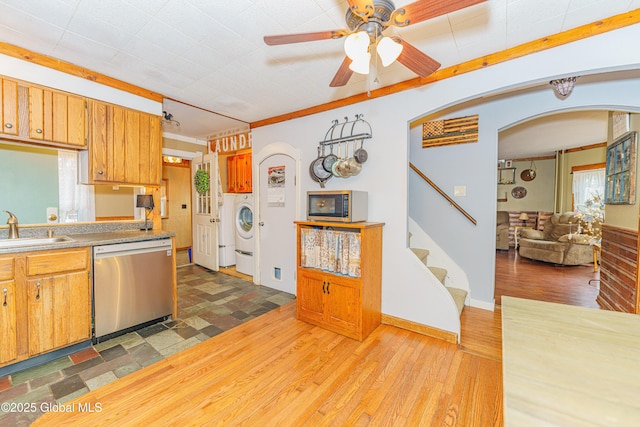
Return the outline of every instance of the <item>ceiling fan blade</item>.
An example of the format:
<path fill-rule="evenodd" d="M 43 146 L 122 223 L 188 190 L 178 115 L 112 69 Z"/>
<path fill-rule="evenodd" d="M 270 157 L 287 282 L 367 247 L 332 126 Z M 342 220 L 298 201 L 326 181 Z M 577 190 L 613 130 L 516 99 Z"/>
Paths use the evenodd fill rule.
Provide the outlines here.
<path fill-rule="evenodd" d="M 416 48 L 412 45 L 403 40 L 400 40 L 403 46 L 402 52 L 401 53 L 397 60 L 399 62 L 421 77 L 425 77 L 431 74 L 440 68 L 441 64 L 437 61 Z"/>
<path fill-rule="evenodd" d="M 338 87 L 346 85 L 346 84 L 354 72 L 349 68 L 352 61 L 349 57 L 345 57 L 345 58 L 331 82 L 329 87 Z"/>
<path fill-rule="evenodd" d="M 356 15 L 362 18 L 366 21 L 369 16 L 373 15 L 374 7 L 373 0 L 348 0 L 348 3 L 352 12 Z"/>
<path fill-rule="evenodd" d="M 345 30 L 331 30 L 327 31 L 304 33 L 280 35 L 264 36 L 264 42 L 268 45 L 279 45 L 321 40 L 334 39 L 338 39 L 348 34 Z"/>
<path fill-rule="evenodd" d="M 397 9 L 392 14 L 387 25 L 393 25 L 401 27 L 410 25 L 443 15 L 486 1 L 487 0 L 419 0 Z"/>

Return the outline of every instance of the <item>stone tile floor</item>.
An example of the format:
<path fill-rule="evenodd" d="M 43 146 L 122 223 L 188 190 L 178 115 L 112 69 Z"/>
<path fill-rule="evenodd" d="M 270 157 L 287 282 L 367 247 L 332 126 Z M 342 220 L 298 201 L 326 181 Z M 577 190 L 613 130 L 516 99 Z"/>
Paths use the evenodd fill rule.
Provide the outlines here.
<path fill-rule="evenodd" d="M 30 404 L 21 411 L 7 413 L 5 405 L 0 405 L 0 426 L 28 426 L 45 411 L 115 380 L 198 343 L 282 305 L 294 300 L 294 295 L 255 285 L 243 279 L 216 272 L 211 272 L 194 264 L 178 268 L 178 319 L 160 323 L 114 338 L 68 356 L 4 377 L 0 377 L 0 404 L 9 404 L 14 409 L 21 409 L 21 404 Z"/>

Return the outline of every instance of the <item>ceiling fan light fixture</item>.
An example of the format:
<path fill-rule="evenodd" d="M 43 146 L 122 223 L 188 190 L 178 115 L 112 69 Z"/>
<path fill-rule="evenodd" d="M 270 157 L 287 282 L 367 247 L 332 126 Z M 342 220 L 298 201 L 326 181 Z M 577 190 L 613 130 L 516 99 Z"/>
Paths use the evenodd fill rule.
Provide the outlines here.
<path fill-rule="evenodd" d="M 377 52 L 381 60 L 383 66 L 386 67 L 392 63 L 398 58 L 401 53 L 403 49 L 403 45 L 390 37 L 384 37 L 377 43 Z"/>
<path fill-rule="evenodd" d="M 364 54 L 359 56 L 352 60 L 351 64 L 349 66 L 350 69 L 355 72 L 361 74 L 369 74 L 370 68 L 371 53 L 367 52 Z"/>
<path fill-rule="evenodd" d="M 368 53 L 369 48 L 370 40 L 368 33 L 364 31 L 354 33 L 350 34 L 346 39 L 344 45 L 344 49 L 347 56 L 353 61 L 355 61 L 362 56 Z"/>

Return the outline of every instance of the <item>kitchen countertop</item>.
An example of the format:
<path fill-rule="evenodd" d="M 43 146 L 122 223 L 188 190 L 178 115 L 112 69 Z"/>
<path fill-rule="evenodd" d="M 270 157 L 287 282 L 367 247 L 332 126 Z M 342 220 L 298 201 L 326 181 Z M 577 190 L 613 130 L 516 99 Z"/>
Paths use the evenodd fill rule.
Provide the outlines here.
<path fill-rule="evenodd" d="M 515 298 L 502 296 L 504 408 L 505 427 L 550 426 L 638 426 L 640 421 L 640 316 L 631 314 Z"/>
<path fill-rule="evenodd" d="M 158 240 L 175 236 L 176 233 L 150 230 L 148 231 L 140 230 L 126 230 L 122 231 L 113 231 L 94 233 L 72 234 L 65 235 L 74 240 L 47 244 L 3 248 L 0 240 L 0 255 L 5 254 L 44 250 L 49 250 L 80 247 L 94 246 L 121 243 L 151 240 Z"/>

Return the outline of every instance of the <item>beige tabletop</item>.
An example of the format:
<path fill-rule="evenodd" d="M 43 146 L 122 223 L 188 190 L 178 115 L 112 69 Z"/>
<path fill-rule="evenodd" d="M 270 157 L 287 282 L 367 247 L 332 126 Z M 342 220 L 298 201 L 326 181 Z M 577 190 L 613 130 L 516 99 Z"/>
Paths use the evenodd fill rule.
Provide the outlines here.
<path fill-rule="evenodd" d="M 505 427 L 546 426 L 640 426 L 640 316 L 636 315 L 502 296 L 504 409 Z"/>

